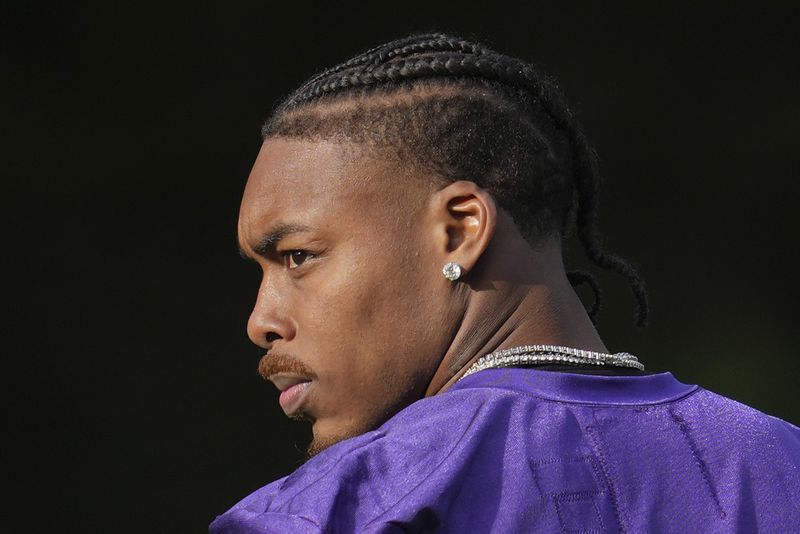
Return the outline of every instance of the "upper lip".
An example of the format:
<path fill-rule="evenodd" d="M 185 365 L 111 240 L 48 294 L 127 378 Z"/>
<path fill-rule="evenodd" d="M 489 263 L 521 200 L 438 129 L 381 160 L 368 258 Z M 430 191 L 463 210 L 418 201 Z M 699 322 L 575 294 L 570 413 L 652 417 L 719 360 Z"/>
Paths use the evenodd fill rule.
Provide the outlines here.
<path fill-rule="evenodd" d="M 282 392 L 298 384 L 311 381 L 311 379 L 307 377 L 293 374 L 279 373 L 268 376 L 268 380 L 270 381 Z"/>

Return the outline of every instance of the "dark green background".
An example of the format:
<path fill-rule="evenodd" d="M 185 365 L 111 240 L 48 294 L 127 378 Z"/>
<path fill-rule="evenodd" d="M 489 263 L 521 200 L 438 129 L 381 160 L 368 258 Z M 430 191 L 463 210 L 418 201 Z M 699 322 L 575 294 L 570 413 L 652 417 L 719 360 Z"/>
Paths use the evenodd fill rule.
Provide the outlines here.
<path fill-rule="evenodd" d="M 50 5 L 5 1 L 0 14 L 2 165 L 3 286 L 5 305 L 2 387 L 5 394 L 0 532 L 201 532 L 213 517 L 256 488 L 296 467 L 306 430 L 282 418 L 275 391 L 254 373 L 259 354 L 243 330 L 259 279 L 256 268 L 241 261 L 235 250 L 235 226 L 240 192 L 259 145 L 259 126 L 277 100 L 313 72 L 374 44 L 417 30 L 444 29 L 483 39 L 499 49 L 529 59 L 560 79 L 599 153 L 606 182 L 600 221 L 609 247 L 636 262 L 648 282 L 652 299 L 652 327 L 642 332 L 632 327 L 633 301 L 620 276 L 600 275 L 608 297 L 599 326 L 611 349 L 635 352 L 651 370 L 670 369 L 683 381 L 699 384 L 797 424 L 798 348 L 795 211 L 798 201 L 800 53 L 798 9 L 771 2 L 630 6 L 545 2 L 515 8 L 492 1 L 481 6 L 368 2 L 357 3 L 179 2 L 156 6 L 116 2 Z M 571 246 L 572 266 L 581 266 L 580 248 Z"/>

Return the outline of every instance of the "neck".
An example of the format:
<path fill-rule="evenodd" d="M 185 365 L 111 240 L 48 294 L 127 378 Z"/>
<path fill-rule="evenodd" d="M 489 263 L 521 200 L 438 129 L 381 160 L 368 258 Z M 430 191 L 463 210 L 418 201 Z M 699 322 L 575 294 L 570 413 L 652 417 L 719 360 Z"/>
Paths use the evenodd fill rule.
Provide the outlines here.
<path fill-rule="evenodd" d="M 600 352 L 609 352 L 589 318 L 582 303 L 566 277 L 561 258 L 560 243 L 551 241 L 540 249 L 527 251 L 524 255 L 489 254 L 485 265 L 471 274 L 471 280 L 464 285 L 466 306 L 464 317 L 448 350 L 443 357 L 426 390 L 427 397 L 444 391 L 459 379 L 473 363 L 486 354 L 499 350 L 524 345 L 546 344 L 566 346 Z M 506 262 L 491 261 L 492 257 L 505 257 Z M 512 265 L 508 264 L 508 257 L 516 258 Z M 497 248 L 505 248 L 499 242 Z"/>

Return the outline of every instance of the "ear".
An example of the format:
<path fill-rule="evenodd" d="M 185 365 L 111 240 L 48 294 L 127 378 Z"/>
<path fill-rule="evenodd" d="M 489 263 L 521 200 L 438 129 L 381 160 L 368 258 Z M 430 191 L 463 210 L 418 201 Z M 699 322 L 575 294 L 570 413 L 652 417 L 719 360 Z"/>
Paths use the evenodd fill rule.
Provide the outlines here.
<path fill-rule="evenodd" d="M 432 199 L 436 245 L 437 250 L 442 256 L 442 264 L 449 262 L 457 262 L 465 273 L 470 272 L 486 249 L 494 234 L 497 220 L 497 210 L 495 202 L 490 194 L 471 181 L 458 181 L 448 185 L 435 193 Z"/>

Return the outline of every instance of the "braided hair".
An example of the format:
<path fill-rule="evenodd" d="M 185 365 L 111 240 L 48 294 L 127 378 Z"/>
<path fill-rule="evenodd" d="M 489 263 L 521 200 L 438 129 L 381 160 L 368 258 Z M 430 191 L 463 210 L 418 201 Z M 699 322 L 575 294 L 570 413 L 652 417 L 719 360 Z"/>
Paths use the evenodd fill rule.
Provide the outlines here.
<path fill-rule="evenodd" d="M 313 76 L 279 105 L 262 130 L 263 136 L 350 141 L 381 150 L 382 154 L 435 175 L 444 181 L 470 180 L 488 191 L 513 220 L 532 247 L 553 234 L 566 235 L 571 222 L 592 264 L 618 272 L 627 280 L 637 301 L 636 325 L 645 327 L 649 310 L 644 282 L 634 267 L 619 256 L 603 249 L 596 224 L 600 183 L 596 156 L 556 83 L 524 61 L 495 52 L 481 44 L 445 34 L 433 33 L 415 35 L 383 44 Z M 567 276 L 573 285 L 588 283 L 596 295 L 588 313 L 594 322 L 601 303 L 600 288 L 592 274 L 571 270 Z"/>

